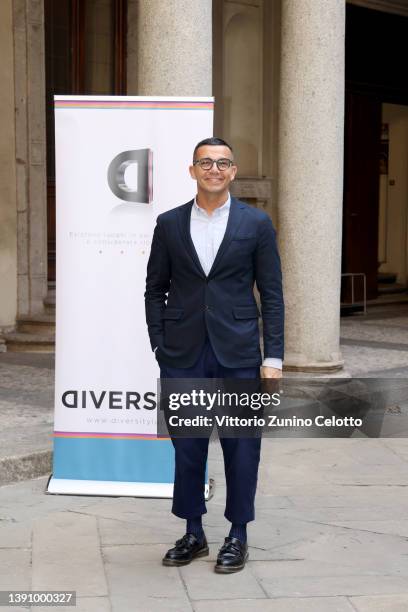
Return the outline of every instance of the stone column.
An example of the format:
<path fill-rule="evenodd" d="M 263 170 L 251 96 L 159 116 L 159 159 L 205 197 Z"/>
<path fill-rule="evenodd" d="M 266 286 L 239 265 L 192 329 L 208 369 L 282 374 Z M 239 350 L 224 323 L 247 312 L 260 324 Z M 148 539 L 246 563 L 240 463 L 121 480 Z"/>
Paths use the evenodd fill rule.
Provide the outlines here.
<path fill-rule="evenodd" d="M 14 90 L 14 61 L 12 19 L 12 0 L 4 0 L 0 5 L 0 54 L 1 58 L 0 67 L 0 126 L 1 130 L 0 147 L 0 297 L 0 328 L 6 329 L 14 327 L 17 311 L 17 224 L 15 144 L 15 130 L 14 109 L 15 105 Z"/>
<path fill-rule="evenodd" d="M 44 299 L 47 293 L 47 214 L 45 97 L 44 3 L 40 0 L 13 0 L 13 24 L 15 71 L 14 75 L 15 87 L 15 119 L 16 141 L 16 185 L 18 220 L 18 316 L 22 316 L 38 314 L 44 311 Z"/>
<path fill-rule="evenodd" d="M 343 362 L 339 347 L 339 321 L 341 266 L 344 104 L 344 52 L 345 0 L 283 0 L 282 5 L 281 87 L 280 92 L 278 201 L 280 247 L 283 265 L 286 317 L 285 366 L 289 369 L 305 371 L 327 371 L 341 369 Z"/>
<path fill-rule="evenodd" d="M 201 96 L 212 96 L 212 0 L 139 0 L 138 17 L 138 95 Z"/>

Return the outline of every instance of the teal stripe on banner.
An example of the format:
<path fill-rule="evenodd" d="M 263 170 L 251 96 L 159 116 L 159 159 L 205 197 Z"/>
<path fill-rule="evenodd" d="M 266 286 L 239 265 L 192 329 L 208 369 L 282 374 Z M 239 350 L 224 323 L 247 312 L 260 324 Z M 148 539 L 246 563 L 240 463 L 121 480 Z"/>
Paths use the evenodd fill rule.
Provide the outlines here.
<path fill-rule="evenodd" d="M 174 452 L 172 443 L 168 440 L 135 440 L 54 438 L 53 478 L 81 480 L 96 480 L 157 483 L 173 483 L 174 475 Z"/>

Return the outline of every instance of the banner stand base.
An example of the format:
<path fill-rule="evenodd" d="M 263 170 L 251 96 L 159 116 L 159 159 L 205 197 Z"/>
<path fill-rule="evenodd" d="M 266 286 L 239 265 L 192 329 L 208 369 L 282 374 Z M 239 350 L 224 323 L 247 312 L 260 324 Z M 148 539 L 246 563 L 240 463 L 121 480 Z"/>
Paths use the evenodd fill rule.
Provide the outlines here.
<path fill-rule="evenodd" d="M 52 474 L 48 481 L 45 492 L 49 494 L 83 495 L 86 496 L 140 497 L 155 498 L 173 498 L 173 483 L 155 483 L 133 482 L 108 481 L 96 480 L 81 480 L 54 478 Z M 205 499 L 208 500 L 212 497 L 214 485 L 214 481 L 210 478 L 210 482 L 205 485 Z"/>

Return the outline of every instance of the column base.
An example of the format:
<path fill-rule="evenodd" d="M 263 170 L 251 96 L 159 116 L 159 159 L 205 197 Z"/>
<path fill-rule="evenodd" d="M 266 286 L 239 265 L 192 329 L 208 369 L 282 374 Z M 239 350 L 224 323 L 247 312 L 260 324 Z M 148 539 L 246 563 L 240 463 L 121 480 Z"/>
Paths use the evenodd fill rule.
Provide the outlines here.
<path fill-rule="evenodd" d="M 310 361 L 304 358 L 304 356 L 289 355 L 285 359 L 283 365 L 283 371 L 290 372 L 320 373 L 328 373 L 337 372 L 343 370 L 344 364 L 344 359 L 340 358 L 325 362 L 321 361 L 317 362 Z"/>

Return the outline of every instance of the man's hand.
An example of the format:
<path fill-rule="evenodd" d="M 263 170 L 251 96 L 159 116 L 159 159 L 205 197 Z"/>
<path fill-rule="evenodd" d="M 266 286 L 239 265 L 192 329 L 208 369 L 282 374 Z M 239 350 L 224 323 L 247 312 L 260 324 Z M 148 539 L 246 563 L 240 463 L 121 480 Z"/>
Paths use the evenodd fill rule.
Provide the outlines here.
<path fill-rule="evenodd" d="M 282 378 L 282 370 L 277 368 L 262 366 L 261 369 L 261 378 L 274 378 L 278 379 Z"/>

